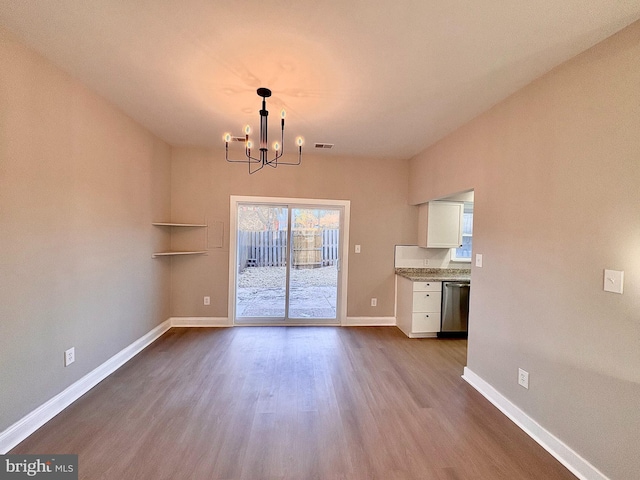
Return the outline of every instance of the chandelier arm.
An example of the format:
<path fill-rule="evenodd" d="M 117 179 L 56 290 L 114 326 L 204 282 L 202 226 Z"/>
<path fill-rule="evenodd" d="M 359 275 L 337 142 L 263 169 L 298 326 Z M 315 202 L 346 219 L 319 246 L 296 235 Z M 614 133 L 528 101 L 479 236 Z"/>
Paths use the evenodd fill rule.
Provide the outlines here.
<path fill-rule="evenodd" d="M 249 160 L 238 160 L 230 159 L 226 158 L 227 162 L 232 163 L 239 163 L 254 164 L 261 163 L 259 160 L 252 158 Z"/>
<path fill-rule="evenodd" d="M 260 160 L 249 156 L 247 156 L 247 160 L 231 159 L 228 156 L 228 144 L 225 149 L 225 158 L 227 162 L 232 163 L 247 163 L 249 164 L 260 163 Z"/>
<path fill-rule="evenodd" d="M 262 163 L 260 162 L 253 162 L 249 163 L 247 161 L 248 165 L 248 168 L 250 176 L 251 175 L 259 171 L 263 168 L 264 168 L 264 164 L 262 164 L 257 168 L 253 170 L 252 171 L 251 165 L 257 163 Z"/>
<path fill-rule="evenodd" d="M 265 161 L 265 165 L 266 164 L 273 166 L 277 166 L 278 164 L 278 159 L 282 157 L 284 155 L 283 154 L 282 150 L 278 151 L 277 151 L 274 157 L 270 160 Z M 276 165 L 271 165 L 274 164 Z"/>
<path fill-rule="evenodd" d="M 285 165 L 296 166 L 301 164 L 302 146 L 299 146 L 298 158 L 297 162 L 281 162 L 283 161 L 278 162 L 278 165 Z"/>
<path fill-rule="evenodd" d="M 277 158 L 279 158 L 283 156 L 284 152 L 284 144 L 285 146 L 284 139 L 284 123 L 285 121 L 283 117 L 281 120 L 281 147 L 280 156 L 276 158 L 276 166 L 277 164 Z"/>
<path fill-rule="evenodd" d="M 278 163 L 278 159 L 283 156 L 284 152 L 284 133 L 285 119 L 281 117 L 281 148 L 280 152 L 276 152 L 276 165 L 276 167 Z M 277 154 L 280 153 L 279 157 Z"/>
<path fill-rule="evenodd" d="M 262 163 L 261 159 L 251 156 L 251 150 L 249 149 L 247 149 L 245 153 L 246 156 L 248 160 L 245 162 L 250 163 Z"/>

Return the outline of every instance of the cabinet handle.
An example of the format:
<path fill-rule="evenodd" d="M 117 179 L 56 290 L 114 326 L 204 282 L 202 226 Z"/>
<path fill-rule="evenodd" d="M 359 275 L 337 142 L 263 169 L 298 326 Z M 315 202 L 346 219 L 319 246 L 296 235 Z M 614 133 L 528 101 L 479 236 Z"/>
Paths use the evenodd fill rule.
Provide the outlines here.
<path fill-rule="evenodd" d="M 427 314 L 424 316 L 427 318 L 429 318 L 429 315 Z"/>
<path fill-rule="evenodd" d="M 429 294 L 425 294 L 425 297 L 429 297 Z"/>

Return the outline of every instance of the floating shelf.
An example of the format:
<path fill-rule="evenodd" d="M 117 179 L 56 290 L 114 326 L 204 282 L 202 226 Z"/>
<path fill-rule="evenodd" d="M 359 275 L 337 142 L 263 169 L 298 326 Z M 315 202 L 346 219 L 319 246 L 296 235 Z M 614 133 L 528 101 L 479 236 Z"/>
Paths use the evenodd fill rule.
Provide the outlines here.
<path fill-rule="evenodd" d="M 161 256 L 167 256 L 188 255 L 202 255 L 208 253 L 205 251 L 167 251 L 165 252 L 157 252 L 152 254 L 152 258 L 155 258 Z"/>
<path fill-rule="evenodd" d="M 204 255 L 208 252 L 204 250 L 198 250 L 196 251 L 170 251 L 156 252 L 152 254 L 152 258 L 164 256 L 193 255 Z M 168 227 L 207 227 L 207 224 L 180 223 L 170 222 L 155 222 L 151 224 L 155 226 Z"/>

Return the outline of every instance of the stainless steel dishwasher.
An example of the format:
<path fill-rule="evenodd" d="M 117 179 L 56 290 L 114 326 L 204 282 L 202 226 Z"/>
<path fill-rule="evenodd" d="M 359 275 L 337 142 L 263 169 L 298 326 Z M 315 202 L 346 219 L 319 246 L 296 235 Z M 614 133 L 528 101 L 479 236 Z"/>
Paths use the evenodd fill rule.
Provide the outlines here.
<path fill-rule="evenodd" d="M 457 281 L 455 282 L 443 282 L 442 295 L 441 331 L 438 333 L 438 337 L 459 337 L 466 338 L 468 330 L 469 297 L 470 289 L 470 281 Z"/>

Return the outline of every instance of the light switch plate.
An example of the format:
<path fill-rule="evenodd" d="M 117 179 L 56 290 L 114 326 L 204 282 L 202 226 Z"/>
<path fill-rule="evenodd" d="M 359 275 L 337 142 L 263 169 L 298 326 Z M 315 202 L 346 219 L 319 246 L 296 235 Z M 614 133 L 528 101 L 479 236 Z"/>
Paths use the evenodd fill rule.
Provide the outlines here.
<path fill-rule="evenodd" d="M 483 265 L 483 255 L 481 254 L 476 254 L 475 257 L 475 266 L 478 267 L 482 267 Z"/>
<path fill-rule="evenodd" d="M 355 253 L 357 254 L 361 253 L 361 245 L 355 245 Z"/>
<path fill-rule="evenodd" d="M 623 292 L 624 271 L 609 270 L 604 269 L 604 291 L 622 294 Z"/>

